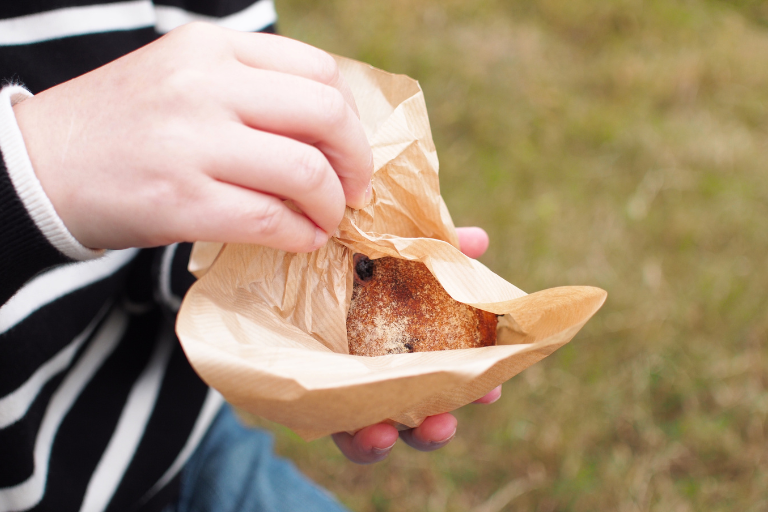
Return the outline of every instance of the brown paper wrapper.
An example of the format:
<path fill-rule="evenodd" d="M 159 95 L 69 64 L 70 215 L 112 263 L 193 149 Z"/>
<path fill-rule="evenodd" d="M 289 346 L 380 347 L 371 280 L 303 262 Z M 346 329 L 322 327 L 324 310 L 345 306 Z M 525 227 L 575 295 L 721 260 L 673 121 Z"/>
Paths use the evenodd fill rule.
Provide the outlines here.
<path fill-rule="evenodd" d="M 336 234 L 323 248 L 309 254 L 296 254 L 254 245 L 196 243 L 189 267 L 200 278 L 187 293 L 178 316 L 177 332 L 189 360 L 199 375 L 236 407 L 288 426 L 307 441 L 339 431 L 352 432 L 384 420 L 402 428 L 418 426 L 427 416 L 449 411 L 470 403 L 568 342 L 602 305 L 607 293 L 594 287 L 560 287 L 528 295 L 459 251 L 455 228 L 439 191 L 437 154 L 431 136 L 423 94 L 417 82 L 405 76 L 390 74 L 352 60 L 337 58 L 342 74 L 352 90 L 374 155 L 373 200 L 364 210 L 348 210 Z M 368 357 L 348 355 L 345 323 L 352 290 L 352 254 L 360 252 L 372 258 L 390 256 L 423 262 L 454 299 L 500 315 L 497 346 L 471 349 Z"/>

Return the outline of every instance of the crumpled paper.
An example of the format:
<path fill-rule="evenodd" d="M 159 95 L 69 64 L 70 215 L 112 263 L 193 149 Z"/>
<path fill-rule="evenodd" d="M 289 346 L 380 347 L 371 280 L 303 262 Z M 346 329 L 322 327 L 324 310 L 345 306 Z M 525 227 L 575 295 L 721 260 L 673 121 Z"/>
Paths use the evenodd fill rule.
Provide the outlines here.
<path fill-rule="evenodd" d="M 470 403 L 567 343 L 602 305 L 607 292 L 595 287 L 559 287 L 528 295 L 459 251 L 455 228 L 439 191 L 437 154 L 431 135 L 423 94 L 417 82 L 405 76 L 387 73 L 362 63 L 338 57 L 340 71 L 353 92 L 374 156 L 373 199 L 365 209 L 348 210 L 335 236 L 322 248 L 310 254 L 296 254 L 254 245 L 196 243 L 188 267 L 200 278 L 187 293 L 177 318 L 177 333 L 189 360 L 200 376 L 236 407 L 287 426 L 307 441 L 339 431 L 352 432 L 384 420 L 401 428 L 416 427 L 428 416 L 449 411 Z M 359 252 L 374 258 L 390 256 L 423 262 L 454 299 L 500 315 L 496 347 L 368 357 L 347 354 L 346 319 L 352 291 L 353 276 L 352 255 Z"/>

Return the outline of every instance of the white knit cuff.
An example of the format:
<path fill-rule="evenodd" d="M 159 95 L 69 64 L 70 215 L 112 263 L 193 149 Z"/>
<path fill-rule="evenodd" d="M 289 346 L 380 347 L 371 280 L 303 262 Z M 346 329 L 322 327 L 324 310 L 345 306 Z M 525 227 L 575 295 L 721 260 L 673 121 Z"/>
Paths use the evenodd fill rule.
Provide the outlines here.
<path fill-rule="evenodd" d="M 10 85 L 0 90 L 0 150 L 4 159 L 9 177 L 18 195 L 34 222 L 51 244 L 63 254 L 75 260 L 86 260 L 96 258 L 102 255 L 105 251 L 90 249 L 82 245 L 74 238 L 58 215 L 34 172 L 23 138 L 14 114 L 13 105 L 29 98 L 33 95 L 23 87 L 16 85 Z"/>

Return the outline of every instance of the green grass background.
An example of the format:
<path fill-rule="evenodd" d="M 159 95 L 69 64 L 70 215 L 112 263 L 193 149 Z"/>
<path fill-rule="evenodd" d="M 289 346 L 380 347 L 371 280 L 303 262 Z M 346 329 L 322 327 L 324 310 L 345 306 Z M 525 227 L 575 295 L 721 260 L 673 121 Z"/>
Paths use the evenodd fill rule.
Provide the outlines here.
<path fill-rule="evenodd" d="M 282 34 L 419 80 L 424 90 L 441 165 L 442 192 L 457 225 L 481 225 L 493 240 L 483 263 L 528 292 L 563 285 L 596 285 L 610 292 L 606 305 L 571 343 L 505 384 L 502 401 L 490 406 L 470 406 L 460 410 L 457 439 L 441 451 L 424 455 L 399 444 L 386 462 L 365 468 L 346 462 L 328 439 L 306 444 L 284 428 L 276 427 L 278 449 L 355 511 L 740 511 L 768 510 L 767 391 L 768 115 L 768 3 L 761 1 L 534 0 L 530 1 L 402 0 L 277 0 Z"/>

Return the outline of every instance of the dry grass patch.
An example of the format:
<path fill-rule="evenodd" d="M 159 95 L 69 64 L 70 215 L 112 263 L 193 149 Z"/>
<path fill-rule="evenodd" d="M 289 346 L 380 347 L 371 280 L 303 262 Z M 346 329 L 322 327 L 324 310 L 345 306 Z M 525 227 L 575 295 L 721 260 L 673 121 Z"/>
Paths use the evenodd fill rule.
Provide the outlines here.
<path fill-rule="evenodd" d="M 443 193 L 457 223 L 482 225 L 491 233 L 492 247 L 482 261 L 527 292 L 565 284 L 594 284 L 610 291 L 605 307 L 572 343 L 508 383 L 500 403 L 459 410 L 460 430 L 453 444 L 434 454 L 419 454 L 399 445 L 386 463 L 363 468 L 346 463 L 328 440 L 307 445 L 278 427 L 278 448 L 357 511 L 418 511 L 765 510 L 768 504 L 766 340 L 768 336 L 766 255 L 768 251 L 768 14 L 764 2 L 539 0 L 530 2 L 389 1 L 378 2 L 285 0 L 277 3 L 283 33 L 329 50 L 418 78 L 425 91 L 441 165 Z"/>

